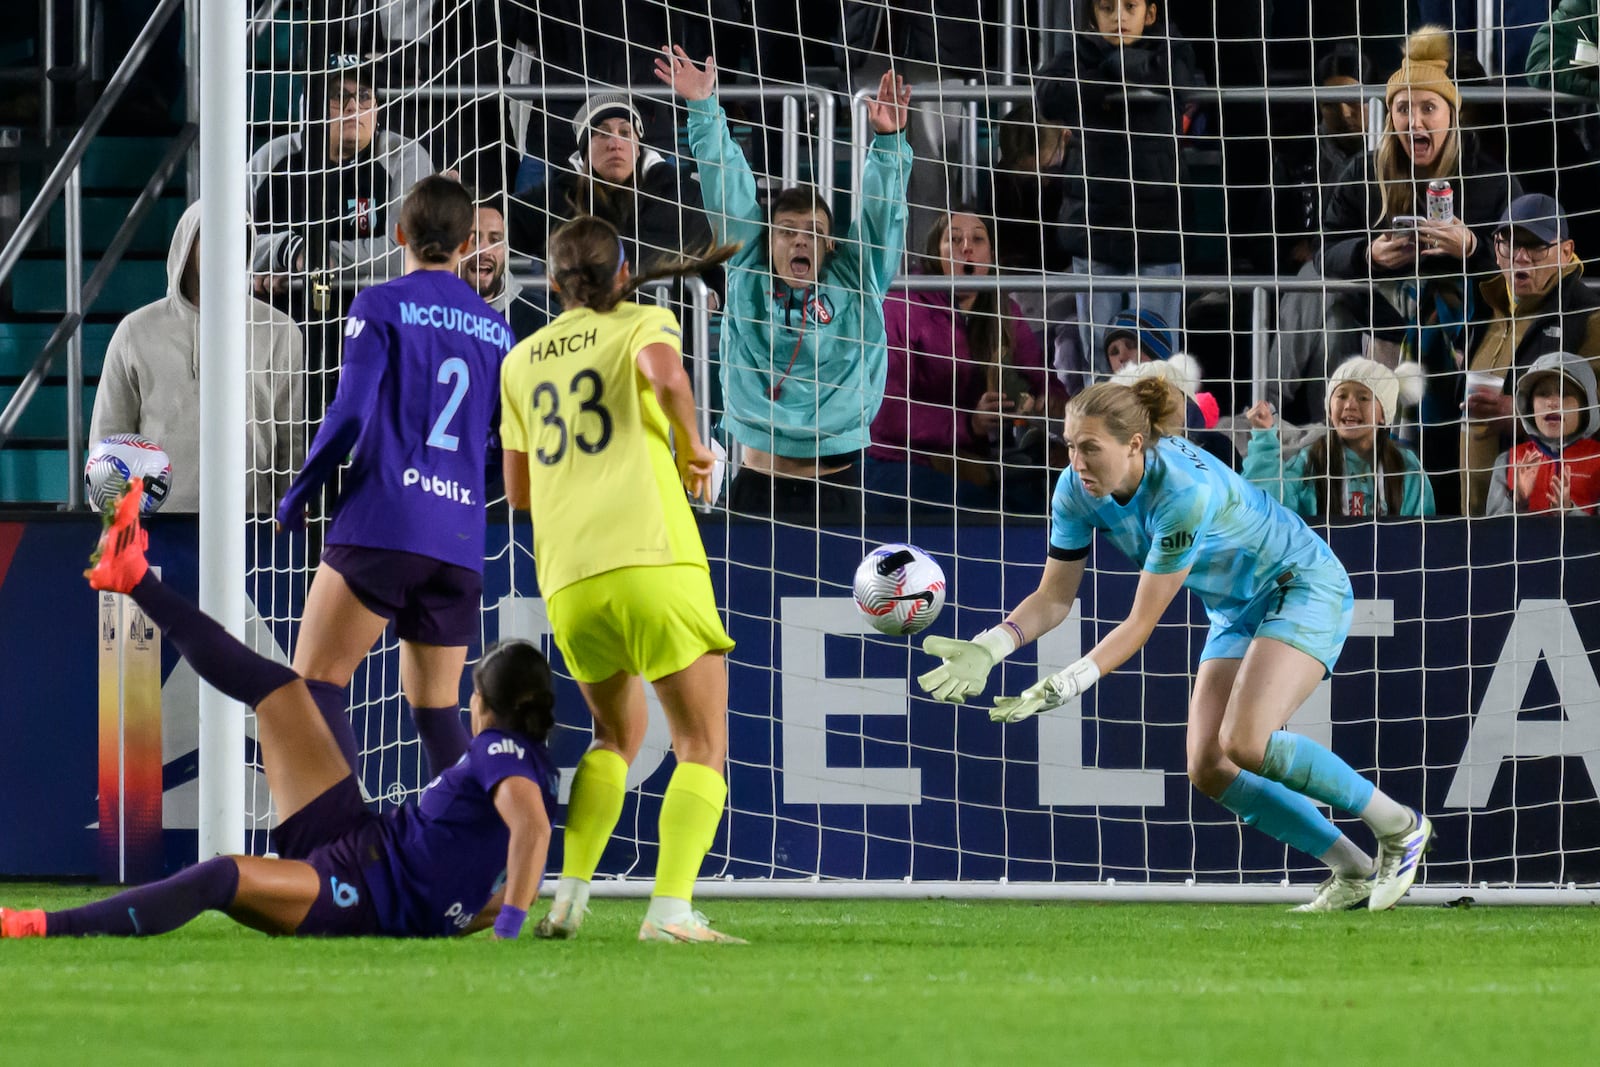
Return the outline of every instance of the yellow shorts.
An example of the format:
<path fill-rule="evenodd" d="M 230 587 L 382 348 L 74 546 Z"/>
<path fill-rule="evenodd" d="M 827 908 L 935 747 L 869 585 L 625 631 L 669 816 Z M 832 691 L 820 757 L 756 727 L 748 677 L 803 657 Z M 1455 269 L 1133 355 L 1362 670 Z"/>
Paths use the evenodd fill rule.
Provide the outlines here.
<path fill-rule="evenodd" d="M 597 683 L 623 671 L 653 681 L 684 669 L 704 654 L 730 652 L 734 644 L 721 624 L 708 571 L 690 564 L 620 568 L 584 579 L 558 590 L 546 603 L 554 638 L 572 675 L 581 682 Z"/>

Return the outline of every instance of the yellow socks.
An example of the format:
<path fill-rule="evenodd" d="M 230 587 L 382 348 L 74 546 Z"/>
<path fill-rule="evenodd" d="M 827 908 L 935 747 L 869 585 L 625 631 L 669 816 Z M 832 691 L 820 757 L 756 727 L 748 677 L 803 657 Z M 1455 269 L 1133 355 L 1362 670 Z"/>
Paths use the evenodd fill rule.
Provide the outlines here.
<path fill-rule="evenodd" d="M 582 757 L 575 772 L 569 798 L 563 840 L 564 853 L 562 877 L 588 881 L 592 879 L 600 858 L 620 816 L 626 790 L 627 764 L 616 752 L 602 748 L 593 748 Z"/>
<path fill-rule="evenodd" d="M 727 784 L 722 775 L 703 764 L 679 763 L 670 780 L 664 796 L 659 819 L 659 849 L 653 896 L 673 898 L 687 902 L 692 899 L 693 887 L 703 861 L 713 842 L 727 800 Z"/>

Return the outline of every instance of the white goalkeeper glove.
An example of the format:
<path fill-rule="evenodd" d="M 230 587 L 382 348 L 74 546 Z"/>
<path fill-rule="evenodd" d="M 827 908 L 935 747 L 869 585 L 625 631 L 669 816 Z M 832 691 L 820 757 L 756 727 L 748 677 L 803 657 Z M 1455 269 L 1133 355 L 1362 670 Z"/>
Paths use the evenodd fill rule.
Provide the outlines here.
<path fill-rule="evenodd" d="M 918 677 L 918 684 L 936 700 L 954 703 L 964 703 L 966 698 L 982 692 L 993 667 L 1017 648 L 1017 642 L 1010 628 L 1003 624 L 985 631 L 969 642 L 937 636 L 926 637 L 922 645 L 924 651 L 943 660 L 940 665 Z"/>
<path fill-rule="evenodd" d="M 1024 690 L 1020 697 L 999 697 L 989 715 L 992 721 L 1004 723 L 1016 723 L 1043 711 L 1056 708 L 1087 691 L 1100 679 L 1100 671 L 1092 659 L 1084 657 L 1069 667 L 1040 681 Z"/>

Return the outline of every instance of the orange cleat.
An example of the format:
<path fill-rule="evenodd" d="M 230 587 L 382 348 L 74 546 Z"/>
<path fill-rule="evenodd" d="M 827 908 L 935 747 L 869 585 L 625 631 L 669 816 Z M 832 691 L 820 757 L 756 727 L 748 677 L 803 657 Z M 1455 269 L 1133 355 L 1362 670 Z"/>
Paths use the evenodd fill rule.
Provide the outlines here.
<path fill-rule="evenodd" d="M 85 575 L 93 589 L 123 593 L 131 592 L 148 571 L 148 563 L 144 555 L 148 545 L 148 533 L 140 526 L 140 512 L 143 493 L 143 479 L 137 477 L 130 479 L 126 489 L 115 505 L 104 512 L 104 528 Z"/>
<path fill-rule="evenodd" d="M 0 908 L 0 938 L 46 937 L 46 920 L 44 911 L 39 909 L 21 910 Z"/>

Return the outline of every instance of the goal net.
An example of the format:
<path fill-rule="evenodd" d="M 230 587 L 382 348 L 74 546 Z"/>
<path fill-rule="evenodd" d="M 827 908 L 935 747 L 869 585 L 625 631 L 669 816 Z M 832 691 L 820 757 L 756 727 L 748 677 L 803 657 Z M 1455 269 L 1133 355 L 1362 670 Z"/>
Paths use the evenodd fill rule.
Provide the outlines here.
<path fill-rule="evenodd" d="M 721 499 L 699 515 L 732 652 L 728 813 L 703 873 L 747 891 L 819 881 L 851 892 L 1143 886 L 1232 890 L 1315 883 L 1322 868 L 1235 819 L 1185 777 L 1187 702 L 1209 619 L 1182 594 L 1141 653 L 1081 700 L 1016 726 L 990 723 L 988 703 L 1074 661 L 1129 612 L 1139 569 L 1100 542 L 1068 623 L 1004 663 L 981 701 L 961 707 L 926 700 L 913 680 L 933 665 L 919 641 L 877 635 L 850 600 L 854 566 L 875 543 L 909 540 L 936 556 L 948 577 L 948 604 L 930 632 L 967 637 L 1000 621 L 1040 580 L 1066 399 L 1111 374 L 1163 373 L 1185 392 L 1189 439 L 1307 516 L 1352 574 L 1356 616 L 1338 666 L 1290 722 L 1435 819 L 1439 841 L 1422 883 L 1447 896 L 1464 886 L 1591 891 L 1600 883 L 1600 636 L 1598 407 L 1589 356 L 1600 358 L 1600 302 L 1582 272 L 1599 247 L 1595 53 L 1569 25 L 1450 26 L 1431 43 L 1398 11 L 1375 21 L 1369 5 L 1150 5 L 1138 25 L 1080 2 L 797 3 L 779 12 L 728 3 L 291 2 L 264 5 L 252 21 L 250 182 L 258 288 L 304 326 L 307 434 L 336 386 L 344 310 L 355 293 L 402 270 L 392 232 L 409 182 L 435 170 L 460 174 L 484 203 L 469 277 L 525 334 L 553 314 L 542 262 L 550 230 L 581 210 L 613 220 L 635 265 L 732 237 L 749 243 L 724 271 L 646 294 L 679 312 L 705 430 L 730 453 Z M 589 715 L 548 634 L 527 524 L 491 500 L 481 638 L 536 637 L 563 678 L 554 748 L 569 769 L 589 742 Z M 381 806 L 402 802 L 425 785 L 421 751 L 400 696 L 397 644 L 386 638 L 350 686 L 364 790 Z M 268 519 L 251 520 L 257 647 L 289 649 L 327 525 L 315 516 L 305 539 L 273 537 Z M 671 753 L 657 708 L 601 877 L 648 880 Z M 718 95 L 704 104 L 677 97 L 651 73 L 667 41 L 718 59 Z M 874 98 L 891 67 L 912 86 L 904 140 Z M 258 774 L 247 804 L 253 847 L 263 848 L 272 806 Z M 1537 422 L 1564 395 L 1576 425 Z"/>

